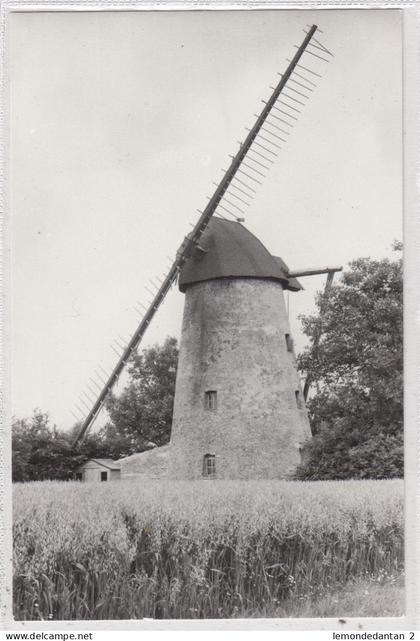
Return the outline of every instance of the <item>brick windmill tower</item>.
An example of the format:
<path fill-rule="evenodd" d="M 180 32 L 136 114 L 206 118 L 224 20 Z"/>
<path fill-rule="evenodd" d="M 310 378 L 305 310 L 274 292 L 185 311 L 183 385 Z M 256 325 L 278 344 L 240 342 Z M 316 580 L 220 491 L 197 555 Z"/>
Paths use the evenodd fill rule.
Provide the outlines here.
<path fill-rule="evenodd" d="M 259 240 L 241 224 L 214 217 L 200 240 L 200 246 L 180 272 L 179 289 L 186 294 L 176 386 L 169 473 L 171 477 L 191 479 L 205 477 L 236 479 L 266 479 L 287 477 L 300 461 L 299 449 L 304 441 L 310 437 L 310 429 L 296 365 L 283 291 L 297 291 L 302 288 L 296 279 L 288 276 L 288 269 L 281 259 L 272 256 Z"/>
<path fill-rule="evenodd" d="M 300 448 L 310 434 L 305 404 L 308 381 L 302 395 L 283 294 L 284 290 L 297 291 L 302 289 L 296 277 L 324 273 L 328 273 L 327 288 L 337 268 L 291 271 L 281 259 L 272 255 L 242 224 L 243 205 L 249 205 L 261 180 L 288 139 L 301 107 L 314 89 L 319 73 L 300 61 L 305 54 L 327 62 L 332 54 L 315 37 L 316 25 L 304 30 L 306 35 L 269 98 L 245 138 L 204 210 L 181 246 L 166 276 L 160 280 L 133 336 L 123 347 L 117 363 L 110 375 L 100 385 L 94 382 L 99 391 L 96 401 L 87 396 L 91 403 L 74 444 L 80 443 L 100 412 L 132 353 L 136 351 L 155 314 L 173 284 L 178 281 L 180 290 L 186 294 L 176 386 L 172 433 L 169 445 L 123 459 L 122 472 L 133 463 L 136 475 L 152 478 L 194 479 L 198 478 L 253 479 L 287 478 L 300 461 Z"/>

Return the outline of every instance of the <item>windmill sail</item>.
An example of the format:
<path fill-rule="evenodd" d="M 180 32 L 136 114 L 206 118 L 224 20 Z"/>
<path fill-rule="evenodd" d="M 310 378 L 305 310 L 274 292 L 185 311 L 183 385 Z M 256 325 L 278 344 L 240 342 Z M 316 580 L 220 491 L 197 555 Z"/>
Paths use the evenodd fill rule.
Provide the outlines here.
<path fill-rule="evenodd" d="M 313 78 L 320 77 L 318 73 L 299 63 L 305 54 L 311 54 L 328 62 L 327 56 L 332 54 L 313 37 L 318 27 L 313 24 L 305 33 L 305 37 L 289 64 L 273 91 L 268 101 L 263 101 L 264 106 L 255 123 L 240 146 L 236 155 L 232 157 L 232 161 L 209 201 L 189 235 L 185 239 L 164 279 L 153 293 L 153 298 L 132 337 L 124 348 L 113 370 L 106 380 L 100 379 L 103 386 L 82 424 L 74 444 L 81 442 L 100 412 L 130 357 L 135 352 L 154 316 L 177 277 L 180 270 L 199 244 L 200 239 L 214 213 L 223 218 L 227 215 L 236 219 L 243 213 L 242 205 L 248 205 L 265 175 L 274 161 L 290 133 L 298 114 L 316 85 Z M 316 54 L 309 48 L 315 48 Z"/>

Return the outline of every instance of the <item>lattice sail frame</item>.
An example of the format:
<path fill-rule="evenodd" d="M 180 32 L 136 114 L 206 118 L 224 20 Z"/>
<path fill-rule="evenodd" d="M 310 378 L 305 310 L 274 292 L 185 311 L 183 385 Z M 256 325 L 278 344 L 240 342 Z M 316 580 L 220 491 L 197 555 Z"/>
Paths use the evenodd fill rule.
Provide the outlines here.
<path fill-rule="evenodd" d="M 308 30 L 304 29 L 305 37 L 300 45 L 293 45 L 298 49 L 292 59 L 286 59 L 289 64 L 275 87 L 270 87 L 273 91 L 268 101 L 263 101 L 264 107 L 243 142 L 239 143 L 240 147 L 222 178 L 204 210 L 199 212 L 200 216 L 178 251 L 176 256 L 163 280 L 159 279 L 159 284 L 152 282 L 154 290 L 147 289 L 154 299 L 147 305 L 140 304 L 143 309 L 141 321 L 132 337 L 126 345 L 121 345 L 121 338 L 116 342 L 121 353 L 112 346 L 118 357 L 117 363 L 109 375 L 102 369 L 96 374 L 101 384 L 91 377 L 93 389 L 88 385 L 89 394 L 83 392 L 87 401 L 79 396 L 82 407 L 76 406 L 84 420 L 73 445 L 81 442 L 103 408 L 110 393 L 117 382 L 130 357 L 138 348 L 156 312 L 174 283 L 181 269 L 199 243 L 200 239 L 214 213 L 223 218 L 229 216 L 241 222 L 239 215 L 244 213 L 242 206 L 248 206 L 256 193 L 256 186 L 262 184 L 261 179 L 270 168 L 282 147 L 280 143 L 286 143 L 302 106 L 316 87 L 316 78 L 321 78 L 321 74 L 305 65 L 299 64 L 304 54 L 328 63 L 333 54 L 314 36 L 315 32 L 321 32 L 316 25 L 308 26 Z M 82 420 L 75 413 L 76 420 Z"/>

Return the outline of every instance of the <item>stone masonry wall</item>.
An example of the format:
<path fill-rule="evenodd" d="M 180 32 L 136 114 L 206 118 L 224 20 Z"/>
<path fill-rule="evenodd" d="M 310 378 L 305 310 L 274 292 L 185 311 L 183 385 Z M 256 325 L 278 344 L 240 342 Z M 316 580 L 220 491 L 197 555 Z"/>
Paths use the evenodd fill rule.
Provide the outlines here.
<path fill-rule="evenodd" d="M 173 427 L 170 446 L 169 473 L 170 478 L 187 479 L 203 478 L 203 457 L 207 454 L 215 455 L 216 478 L 239 479 L 267 479 L 288 477 L 300 461 L 299 446 L 310 437 L 310 429 L 297 371 L 294 353 L 287 344 L 286 337 L 290 332 L 281 284 L 267 279 L 237 278 L 223 278 L 190 285 L 186 293 L 176 386 Z M 205 391 L 217 391 L 217 410 L 205 409 Z"/>
<path fill-rule="evenodd" d="M 131 477 L 147 479 L 159 479 L 164 478 L 167 474 L 167 470 L 169 451 L 169 445 L 166 445 L 120 459 L 121 469 L 121 478 L 126 479 Z"/>

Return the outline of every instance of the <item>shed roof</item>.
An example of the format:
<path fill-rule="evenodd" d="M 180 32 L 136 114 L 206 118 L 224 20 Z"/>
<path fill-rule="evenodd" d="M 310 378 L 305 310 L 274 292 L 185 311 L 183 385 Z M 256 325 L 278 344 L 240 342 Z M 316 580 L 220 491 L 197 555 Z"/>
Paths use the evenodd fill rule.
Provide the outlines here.
<path fill-rule="evenodd" d="M 96 463 L 101 466 L 105 467 L 112 470 L 120 470 L 120 466 L 119 462 L 111 459 L 103 458 L 92 458 L 87 461 L 81 465 L 80 465 L 78 469 L 83 467 L 92 462 Z"/>
<path fill-rule="evenodd" d="M 104 458 L 96 458 L 92 460 L 94 460 L 100 464 L 110 468 L 111 469 L 120 469 L 120 465 L 119 462 L 112 459 Z"/>
<path fill-rule="evenodd" d="M 298 281 L 287 276 L 288 268 L 282 259 L 272 256 L 260 240 L 249 231 L 240 223 L 219 218 L 213 216 L 199 243 L 201 249 L 196 249 L 181 270 L 179 280 L 179 289 L 184 292 L 190 284 L 217 278 L 243 277 L 265 278 L 279 281 L 285 289 L 296 291 L 303 289 Z"/>

